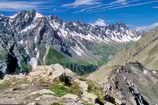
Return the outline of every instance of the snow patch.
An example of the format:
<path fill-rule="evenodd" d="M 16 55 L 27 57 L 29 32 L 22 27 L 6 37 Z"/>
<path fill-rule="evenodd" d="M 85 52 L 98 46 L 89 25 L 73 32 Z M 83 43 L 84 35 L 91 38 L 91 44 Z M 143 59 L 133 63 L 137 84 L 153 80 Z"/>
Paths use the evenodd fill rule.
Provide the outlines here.
<path fill-rule="evenodd" d="M 30 61 L 31 62 L 29 62 L 33 69 L 37 67 L 38 61 L 36 57 L 32 57 Z"/>
<path fill-rule="evenodd" d="M 28 55 L 29 55 L 29 51 L 27 47 L 26 46 L 25 50 Z"/>
<path fill-rule="evenodd" d="M 113 41 L 120 42 L 125 42 L 134 41 L 138 41 L 141 37 L 142 36 L 137 36 L 132 33 L 132 32 L 127 30 L 127 31 L 124 32 L 127 34 L 121 34 L 121 32 L 119 32 L 113 31 L 111 34 L 111 38 Z M 109 33 L 109 35 L 110 35 L 110 34 Z"/>
<path fill-rule="evenodd" d="M 22 30 L 21 33 L 24 32 L 26 32 L 31 29 L 35 28 L 37 26 L 35 24 L 31 24 L 31 25 Z"/>
<path fill-rule="evenodd" d="M 21 40 L 17 42 L 20 44 L 24 44 L 24 42 L 25 41 Z"/>
<path fill-rule="evenodd" d="M 12 19 L 16 18 L 17 14 L 16 14 L 12 16 L 9 16 L 10 19 Z"/>
<path fill-rule="evenodd" d="M 68 32 L 63 29 L 60 29 L 60 32 L 58 34 L 61 36 L 66 37 L 68 34 Z"/>
<path fill-rule="evenodd" d="M 38 59 L 40 55 L 40 52 L 38 50 L 37 53 L 36 58 Z"/>
<path fill-rule="evenodd" d="M 38 18 L 40 18 L 44 16 L 42 15 L 41 14 L 37 12 L 35 17 Z"/>
<path fill-rule="evenodd" d="M 34 39 L 34 42 L 37 43 L 38 39 L 37 41 L 38 37 L 37 34 Z"/>
<path fill-rule="evenodd" d="M 50 22 L 49 23 L 53 29 L 57 29 L 55 30 L 59 29 L 60 24 L 56 22 L 53 21 L 52 23 L 52 21 Z"/>
<path fill-rule="evenodd" d="M 37 47 L 36 49 L 35 47 L 35 51 L 38 51 Z"/>
<path fill-rule="evenodd" d="M 84 52 L 78 45 L 73 48 L 72 49 L 78 56 L 82 56 L 84 53 Z"/>

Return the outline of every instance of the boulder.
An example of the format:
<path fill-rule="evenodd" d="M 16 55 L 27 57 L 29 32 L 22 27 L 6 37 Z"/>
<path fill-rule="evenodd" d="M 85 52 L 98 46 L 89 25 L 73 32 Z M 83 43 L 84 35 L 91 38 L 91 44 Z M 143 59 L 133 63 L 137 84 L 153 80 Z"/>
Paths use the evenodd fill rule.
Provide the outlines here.
<path fill-rule="evenodd" d="M 95 104 L 95 100 L 99 97 L 94 94 L 86 92 L 84 92 L 82 98 L 84 100 L 88 102 L 90 102 L 94 104 Z"/>
<path fill-rule="evenodd" d="M 30 95 L 32 95 L 41 94 L 39 95 L 48 94 L 53 95 L 55 93 L 47 89 L 41 89 L 43 90 L 36 91 L 31 93 Z"/>

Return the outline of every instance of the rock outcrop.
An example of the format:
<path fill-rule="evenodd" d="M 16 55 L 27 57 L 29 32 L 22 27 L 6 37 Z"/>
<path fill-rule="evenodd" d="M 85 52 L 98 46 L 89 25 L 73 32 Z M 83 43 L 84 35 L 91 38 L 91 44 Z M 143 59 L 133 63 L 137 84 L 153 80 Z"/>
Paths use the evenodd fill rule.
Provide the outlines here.
<path fill-rule="evenodd" d="M 99 77 L 103 79 L 97 79 L 97 81 L 101 83 L 104 87 L 104 92 L 106 93 L 105 100 L 112 103 L 116 103 L 124 105 L 156 105 L 158 102 L 157 100 L 158 96 L 158 90 L 157 92 L 158 84 L 157 86 L 158 80 L 158 74 L 156 71 L 145 68 L 141 63 L 137 62 L 131 62 L 123 66 L 118 66 L 114 68 L 116 69 L 111 70 L 101 71 L 99 72 L 106 74 L 104 75 L 99 75 L 105 77 Z M 93 79 L 92 76 L 95 76 L 93 75 L 95 74 L 91 75 L 91 79 Z M 108 73 L 105 72 L 107 71 Z"/>
<path fill-rule="evenodd" d="M 96 99 L 100 100 L 98 98 L 98 97 L 102 97 L 97 93 L 102 93 L 102 89 L 95 91 L 97 90 L 92 91 L 93 89 L 89 90 L 89 86 L 88 82 L 90 81 L 86 80 L 80 79 L 80 77 L 75 74 L 68 69 L 64 68 L 60 65 L 58 64 L 54 64 L 56 65 L 44 66 L 39 66 L 37 67 L 28 74 L 27 75 L 23 74 L 17 75 L 6 75 L 3 80 L 0 80 L 0 103 L 11 104 L 19 104 L 34 105 L 38 104 L 39 105 L 54 105 L 58 104 L 65 105 L 81 105 L 96 104 Z"/>

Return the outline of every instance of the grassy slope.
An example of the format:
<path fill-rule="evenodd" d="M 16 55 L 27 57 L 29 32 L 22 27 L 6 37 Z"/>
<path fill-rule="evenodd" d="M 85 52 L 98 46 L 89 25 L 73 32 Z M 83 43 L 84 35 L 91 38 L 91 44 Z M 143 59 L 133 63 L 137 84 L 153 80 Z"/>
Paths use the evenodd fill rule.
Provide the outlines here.
<path fill-rule="evenodd" d="M 133 42 L 127 43 L 118 43 L 112 42 L 114 43 L 104 44 L 105 43 L 101 44 L 97 44 L 93 46 L 91 46 L 90 50 L 92 51 L 94 55 L 99 56 L 100 56 L 100 59 L 97 64 L 100 66 L 105 64 L 109 61 L 110 61 L 113 56 L 124 48 L 128 48 L 133 45 Z"/>
<path fill-rule="evenodd" d="M 123 65 L 128 62 L 133 61 L 138 61 L 145 65 L 147 67 L 151 69 L 157 69 L 158 67 L 158 63 L 157 65 L 158 59 L 158 29 L 156 29 L 149 32 L 145 33 L 145 36 L 140 39 L 133 47 L 129 49 L 125 49 L 118 53 L 113 57 L 111 61 L 108 62 L 107 66 L 118 65 Z"/>
<path fill-rule="evenodd" d="M 52 48 L 51 47 L 46 58 L 46 64 L 48 65 L 57 63 L 68 62 L 69 61 L 65 56 L 54 49 Z"/>
<path fill-rule="evenodd" d="M 48 54 L 46 58 L 46 65 L 56 64 L 58 63 L 64 66 L 65 67 L 69 68 L 70 69 L 80 75 L 86 74 L 92 72 L 96 70 L 97 66 L 94 64 L 92 64 L 88 62 L 76 60 L 66 56 L 56 50 L 52 48 L 50 48 Z"/>
<path fill-rule="evenodd" d="M 93 54 L 99 56 L 97 55 L 101 56 L 101 60 L 99 62 L 98 60 L 98 65 L 101 65 L 107 63 L 111 58 L 119 49 L 113 45 L 108 45 L 110 44 L 102 45 L 104 44 L 100 45 L 93 46 L 92 50 Z"/>
<path fill-rule="evenodd" d="M 46 64 L 48 65 L 58 63 L 70 64 L 69 63 L 71 64 L 72 63 L 84 65 L 94 64 L 91 62 L 92 63 L 88 62 L 79 60 L 76 60 L 66 56 L 63 54 L 52 48 L 51 47 L 46 58 Z"/>

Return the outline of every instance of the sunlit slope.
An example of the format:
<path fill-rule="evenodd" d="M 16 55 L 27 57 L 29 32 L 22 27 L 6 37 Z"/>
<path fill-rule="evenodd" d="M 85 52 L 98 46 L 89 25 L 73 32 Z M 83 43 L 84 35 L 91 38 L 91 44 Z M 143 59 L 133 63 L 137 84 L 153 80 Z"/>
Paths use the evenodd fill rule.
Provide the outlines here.
<path fill-rule="evenodd" d="M 133 61 L 137 61 L 141 63 L 147 67 L 151 69 L 157 69 L 158 67 L 158 62 L 157 64 L 158 60 L 158 28 L 155 29 L 149 32 L 145 33 L 144 37 L 143 37 L 137 42 L 135 44 L 132 48 L 128 49 L 125 49 L 118 53 L 114 56 L 113 56 L 112 60 L 108 62 L 107 66 L 122 65 L 123 65 L 128 62 Z"/>

